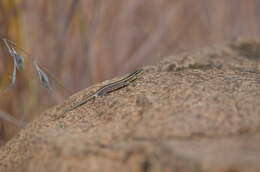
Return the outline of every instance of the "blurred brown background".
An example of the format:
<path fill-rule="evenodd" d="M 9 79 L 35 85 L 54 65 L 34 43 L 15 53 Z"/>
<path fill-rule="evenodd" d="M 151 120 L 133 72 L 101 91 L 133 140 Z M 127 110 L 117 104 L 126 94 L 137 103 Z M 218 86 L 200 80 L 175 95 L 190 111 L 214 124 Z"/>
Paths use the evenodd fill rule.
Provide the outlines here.
<path fill-rule="evenodd" d="M 57 0 L 53 1 L 39 0 L 0 0 L 0 37 L 10 39 L 26 50 L 43 65 L 66 87 L 75 92 L 87 87 L 93 84 L 133 70 L 146 64 L 150 64 L 169 54 L 190 50 L 238 38 L 239 36 L 252 37 L 260 33 L 260 0 L 220 0 L 216 1 L 202 0 L 133 0 L 129 1 L 113 0 Z M 16 86 L 0 95 L 0 143 L 10 139 L 20 128 L 19 121 L 30 121 L 34 116 L 50 106 L 62 100 L 69 95 L 59 86 L 55 93 L 50 93 L 40 86 L 34 71 L 27 62 L 23 72 L 18 73 Z M 12 65 L 11 60 L 1 42 L 0 61 L 0 85 L 3 89 L 10 81 Z M 15 117 L 18 121 L 13 120 L 10 116 Z"/>

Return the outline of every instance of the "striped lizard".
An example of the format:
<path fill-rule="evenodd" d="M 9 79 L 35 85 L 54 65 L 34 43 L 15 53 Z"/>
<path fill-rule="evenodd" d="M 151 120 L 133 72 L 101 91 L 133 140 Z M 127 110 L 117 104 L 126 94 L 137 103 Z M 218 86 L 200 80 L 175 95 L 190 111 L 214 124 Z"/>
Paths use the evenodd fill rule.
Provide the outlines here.
<path fill-rule="evenodd" d="M 132 82 L 137 79 L 137 78 L 143 71 L 143 69 L 138 69 L 126 77 L 122 79 L 106 85 L 97 90 L 95 93 L 85 98 L 83 98 L 83 100 L 77 103 L 68 109 L 66 112 L 71 111 L 84 104 L 91 100 L 94 100 L 95 98 L 104 96 L 108 94 L 109 93 L 122 88 L 128 85 Z"/>

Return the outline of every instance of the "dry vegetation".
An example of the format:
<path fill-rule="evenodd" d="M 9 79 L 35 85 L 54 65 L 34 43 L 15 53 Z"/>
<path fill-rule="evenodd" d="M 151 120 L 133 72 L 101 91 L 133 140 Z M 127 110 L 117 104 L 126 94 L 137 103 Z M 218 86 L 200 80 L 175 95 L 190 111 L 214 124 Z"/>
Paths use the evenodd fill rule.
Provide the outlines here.
<path fill-rule="evenodd" d="M 0 0 L 0 38 L 6 37 L 25 49 L 67 87 L 75 92 L 92 84 L 132 70 L 144 64 L 151 63 L 163 57 L 173 53 L 197 48 L 235 39 L 239 36 L 252 37 L 260 33 L 260 3 L 256 0 L 233 0 L 227 1 L 223 0 L 215 1 L 200 0 L 196 1 L 186 0 L 134 0 L 130 1 L 110 0 L 60 0 L 52 1 L 38 0 Z M 26 67 L 23 72 L 18 73 L 16 86 L 0 96 L 1 113 L 28 122 L 34 115 L 67 96 L 62 88 L 56 89 L 57 94 L 50 94 L 39 85 L 32 68 Z M 0 85 L 2 89 L 9 84 L 13 63 L 2 46 L 0 53 L 0 71 L 1 75 Z M 0 142 L 9 139 L 18 131 L 20 127 L 8 121 L 16 121 L 11 119 L 0 121 Z M 28 60 L 24 64 L 28 66 Z"/>

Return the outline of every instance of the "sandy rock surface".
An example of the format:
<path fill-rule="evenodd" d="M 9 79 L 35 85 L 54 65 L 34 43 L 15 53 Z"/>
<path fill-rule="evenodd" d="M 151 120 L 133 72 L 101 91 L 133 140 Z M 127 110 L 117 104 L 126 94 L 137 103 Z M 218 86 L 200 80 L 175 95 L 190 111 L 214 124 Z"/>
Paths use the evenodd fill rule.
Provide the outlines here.
<path fill-rule="evenodd" d="M 39 172 L 43 171 L 54 172 L 82 171 L 99 172 L 103 171 L 110 172 L 120 171 L 139 172 L 171 171 L 186 172 L 260 172 L 260 41 L 254 40 L 241 40 L 230 44 L 203 49 L 199 51 L 175 55 L 164 59 L 156 65 L 144 67 L 145 72 L 135 82 L 124 88 L 85 104 L 72 111 L 64 113 L 68 108 L 110 81 L 100 83 L 72 96 L 63 104 L 49 110 L 39 116 L 10 141 L 0 149 L 0 172 Z"/>

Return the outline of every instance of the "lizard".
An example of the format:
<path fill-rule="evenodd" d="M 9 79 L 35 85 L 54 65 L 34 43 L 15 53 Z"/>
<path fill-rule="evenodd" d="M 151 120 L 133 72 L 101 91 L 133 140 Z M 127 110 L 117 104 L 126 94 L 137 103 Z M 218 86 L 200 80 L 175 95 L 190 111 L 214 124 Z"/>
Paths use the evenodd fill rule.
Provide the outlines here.
<path fill-rule="evenodd" d="M 138 76 L 142 73 L 143 73 L 143 69 L 139 69 L 130 74 L 126 77 L 122 79 L 111 83 L 104 86 L 99 89 L 94 93 L 93 94 L 88 96 L 81 101 L 77 103 L 65 111 L 67 112 L 71 111 L 84 104 L 91 100 L 93 100 L 97 98 L 97 97 L 101 97 L 107 95 L 109 93 L 122 88 L 128 85 L 132 82 L 137 79 Z"/>

